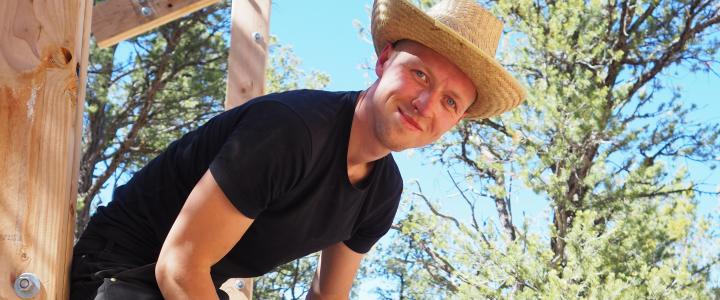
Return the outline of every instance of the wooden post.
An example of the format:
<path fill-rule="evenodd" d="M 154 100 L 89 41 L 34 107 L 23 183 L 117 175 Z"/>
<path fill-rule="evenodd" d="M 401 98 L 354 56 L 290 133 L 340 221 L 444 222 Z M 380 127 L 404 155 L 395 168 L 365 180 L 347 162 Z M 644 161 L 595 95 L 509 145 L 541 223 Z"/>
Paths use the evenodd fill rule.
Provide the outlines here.
<path fill-rule="evenodd" d="M 84 97 L 92 0 L 51 0 L 39 1 L 17 0 L 1 0 L 0 5 L 0 182 L 0 279 L 0 299 L 18 299 L 13 284 L 19 275 L 27 272 L 35 274 L 40 282 L 39 294 L 32 299 L 68 299 L 68 276 L 73 241 L 75 208 L 77 193 L 77 175 L 79 171 L 80 143 Z"/>
<path fill-rule="evenodd" d="M 253 98 L 264 94 L 264 84 L 269 34 L 270 0 L 232 0 L 231 45 L 228 60 L 228 72 L 225 108 L 229 109 L 237 106 Z M 253 278 L 234 278 L 225 282 L 221 288 L 228 293 L 233 300 L 252 299 Z M 238 281 L 242 281 L 243 288 L 238 288 Z"/>
<path fill-rule="evenodd" d="M 226 109 L 232 108 L 245 102 L 250 99 L 264 94 L 264 85 L 269 29 L 270 0 L 233 0 L 232 5 L 231 45 L 228 61 L 228 69 L 227 88 L 225 105 Z"/>

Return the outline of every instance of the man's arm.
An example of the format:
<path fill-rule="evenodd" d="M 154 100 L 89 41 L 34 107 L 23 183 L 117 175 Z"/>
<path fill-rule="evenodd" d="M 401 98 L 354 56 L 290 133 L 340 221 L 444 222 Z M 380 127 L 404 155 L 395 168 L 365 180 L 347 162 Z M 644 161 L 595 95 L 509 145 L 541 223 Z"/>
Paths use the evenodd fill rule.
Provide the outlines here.
<path fill-rule="evenodd" d="M 208 170 L 193 189 L 172 227 L 162 247 L 155 270 L 155 275 L 160 289 L 165 299 L 218 299 L 210 274 L 210 268 L 229 252 L 236 243 L 244 234 L 253 221 L 235 208 L 222 191 L 213 177 Z"/>
<path fill-rule="evenodd" d="M 324 300 L 329 299 L 348 299 L 349 294 L 357 271 L 364 256 L 352 250 L 342 242 L 339 242 L 324 249 L 321 255 L 319 264 L 306 299 L 316 300 L 320 299 Z"/>

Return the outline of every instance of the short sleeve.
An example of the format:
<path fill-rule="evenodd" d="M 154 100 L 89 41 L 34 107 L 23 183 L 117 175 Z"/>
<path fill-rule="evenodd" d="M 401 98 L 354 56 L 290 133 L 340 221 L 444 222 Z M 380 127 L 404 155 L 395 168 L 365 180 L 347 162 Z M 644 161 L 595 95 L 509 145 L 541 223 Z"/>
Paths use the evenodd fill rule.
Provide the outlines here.
<path fill-rule="evenodd" d="M 281 103 L 268 101 L 252 103 L 245 111 L 224 143 L 221 149 L 211 163 L 209 169 L 222 191 L 237 209 L 248 217 L 254 219 L 264 210 L 272 205 L 272 201 L 288 191 L 299 182 L 303 175 L 304 169 L 311 152 L 310 135 L 305 123 L 293 110 Z"/>
<path fill-rule="evenodd" d="M 391 187 L 391 192 L 387 193 L 382 199 L 375 199 L 378 203 L 376 209 L 372 210 L 370 214 L 364 218 L 362 220 L 354 234 L 349 239 L 344 241 L 347 246 L 355 252 L 363 254 L 368 252 L 376 242 L 388 232 L 393 222 L 398 208 L 403 187 L 401 179 L 398 174 L 395 180 L 388 182 L 396 182 Z"/>

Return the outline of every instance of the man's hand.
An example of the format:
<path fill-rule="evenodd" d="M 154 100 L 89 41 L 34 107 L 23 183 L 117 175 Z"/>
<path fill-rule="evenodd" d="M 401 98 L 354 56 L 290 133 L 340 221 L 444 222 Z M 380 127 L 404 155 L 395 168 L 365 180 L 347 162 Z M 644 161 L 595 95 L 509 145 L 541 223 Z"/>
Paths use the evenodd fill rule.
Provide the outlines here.
<path fill-rule="evenodd" d="M 242 237 L 253 221 L 236 209 L 222 191 L 208 170 L 193 189 L 173 225 L 162 247 L 156 267 L 155 273 L 159 288 L 166 299 L 218 299 L 210 274 L 210 268 L 227 254 L 237 242 Z"/>
<path fill-rule="evenodd" d="M 342 241 L 324 249 L 321 255 L 319 264 L 306 299 L 316 300 L 320 299 L 324 300 L 329 299 L 348 299 L 351 288 L 357 271 L 364 255 L 355 252 L 346 246 Z"/>

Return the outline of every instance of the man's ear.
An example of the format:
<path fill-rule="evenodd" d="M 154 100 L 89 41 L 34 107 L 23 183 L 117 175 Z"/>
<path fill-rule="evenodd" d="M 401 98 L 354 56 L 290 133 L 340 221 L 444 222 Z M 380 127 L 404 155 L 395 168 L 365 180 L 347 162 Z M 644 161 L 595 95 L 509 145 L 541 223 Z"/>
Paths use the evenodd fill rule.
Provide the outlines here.
<path fill-rule="evenodd" d="M 376 64 L 375 71 L 378 78 L 381 77 L 384 72 L 385 68 L 385 64 L 388 60 L 389 59 L 391 54 L 394 50 L 392 43 L 388 42 L 383 49 L 378 57 Z"/>

